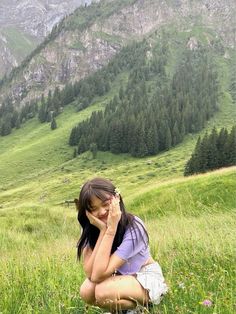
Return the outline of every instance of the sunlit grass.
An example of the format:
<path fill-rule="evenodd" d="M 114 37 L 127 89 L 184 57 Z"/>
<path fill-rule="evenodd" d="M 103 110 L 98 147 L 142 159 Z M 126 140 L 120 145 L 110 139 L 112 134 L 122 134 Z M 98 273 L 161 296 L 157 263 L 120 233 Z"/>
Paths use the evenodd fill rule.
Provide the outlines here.
<path fill-rule="evenodd" d="M 149 309 L 147 313 L 178 313 L 182 314 L 189 313 L 218 313 L 234 314 L 234 299 L 236 283 L 235 265 L 236 259 L 235 244 L 236 234 L 235 222 L 236 214 L 236 191 L 235 168 L 231 168 L 189 178 L 176 179 L 161 183 L 150 191 L 141 190 L 140 194 L 127 197 L 127 210 L 143 218 L 150 234 L 150 246 L 152 254 L 161 265 L 169 288 L 169 292 L 160 305 Z M 2 313 L 102 313 L 97 307 L 87 307 L 79 297 L 79 288 L 84 276 L 81 266 L 76 260 L 76 243 L 79 237 L 80 231 L 76 218 L 76 211 L 73 207 L 51 205 L 46 202 L 37 204 L 26 202 L 15 207 L 8 207 L 0 209 L 0 243 L 1 248 L 0 265 L 0 278 L 1 282 L 0 299 L 0 308 Z M 208 308 L 201 303 L 206 299 L 211 300 L 212 306 Z"/>

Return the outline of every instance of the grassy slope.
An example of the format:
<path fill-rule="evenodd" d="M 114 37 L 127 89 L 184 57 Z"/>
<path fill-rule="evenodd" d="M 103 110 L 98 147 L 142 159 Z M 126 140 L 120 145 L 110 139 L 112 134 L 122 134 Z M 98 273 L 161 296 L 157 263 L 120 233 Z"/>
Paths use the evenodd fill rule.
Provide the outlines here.
<path fill-rule="evenodd" d="M 74 159 L 70 159 L 73 153 L 73 148 L 68 147 L 67 143 L 69 134 L 72 126 L 82 119 L 90 115 L 92 110 L 102 108 L 103 100 L 81 112 L 75 114 L 74 109 L 70 107 L 66 108 L 65 112 L 58 117 L 58 129 L 51 132 L 49 124 L 40 124 L 35 120 L 29 121 L 22 129 L 15 131 L 9 136 L 0 138 L 0 171 L 1 175 L 0 180 L 2 192 L 1 195 L 2 200 L 8 203 L 16 201 L 19 195 L 24 192 L 25 197 L 33 197 L 32 201 L 36 201 L 40 198 L 42 193 L 47 193 L 48 200 L 58 202 L 74 197 L 83 181 L 95 174 L 115 179 L 117 183 L 124 186 L 124 191 L 134 191 L 141 185 L 148 184 L 149 186 L 165 179 L 182 175 L 184 166 L 186 161 L 190 156 L 199 134 L 192 135 L 188 135 L 184 142 L 171 150 L 150 158 L 136 159 L 124 154 L 119 156 L 108 153 L 98 153 L 96 160 L 92 160 L 89 152 Z M 236 116 L 236 106 L 231 103 L 228 93 L 222 96 L 222 102 L 221 111 L 206 125 L 210 130 L 214 124 L 219 128 L 225 126 L 231 127 Z M 61 182 L 66 182 L 62 185 L 61 186 Z"/>
<path fill-rule="evenodd" d="M 8 45 L 8 46 L 13 53 L 16 58 L 20 60 L 22 60 L 28 54 L 36 47 L 36 40 L 27 36 L 22 32 L 13 27 L 9 27 L 6 29 L 2 29 L 2 32 L 7 39 Z"/>
<path fill-rule="evenodd" d="M 236 167 L 197 176 L 175 180 L 160 184 L 146 193 L 140 184 L 139 196 L 134 194 L 125 197 L 127 208 L 144 219 L 150 234 L 152 254 L 162 265 L 170 290 L 168 295 L 160 307 L 154 308 L 150 313 L 206 313 L 233 313 L 233 297 L 235 286 L 235 276 L 234 272 L 235 258 L 235 239 L 236 197 L 235 193 L 236 185 Z M 0 306 L 2 313 L 42 313 L 85 313 L 86 309 L 78 296 L 79 285 L 84 276 L 81 269 L 75 259 L 75 245 L 79 235 L 79 230 L 76 221 L 76 213 L 74 209 L 63 206 L 56 206 L 46 202 L 39 204 L 32 202 L 29 198 L 11 208 L 10 216 L 8 207 L 0 210 L 0 243 L 1 247 L 0 270 L 1 290 Z M 214 305 L 210 308 L 205 309 L 201 302 L 205 299 L 211 299 Z M 90 308 L 89 313 L 101 313 L 97 308 Z"/>

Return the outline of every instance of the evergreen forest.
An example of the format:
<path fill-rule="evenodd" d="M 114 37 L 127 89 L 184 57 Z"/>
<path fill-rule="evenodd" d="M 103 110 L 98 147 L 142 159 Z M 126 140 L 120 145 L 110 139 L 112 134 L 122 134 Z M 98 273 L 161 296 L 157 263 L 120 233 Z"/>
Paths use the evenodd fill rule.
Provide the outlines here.
<path fill-rule="evenodd" d="M 230 132 L 225 128 L 221 128 L 219 132 L 214 127 L 209 135 L 207 132 L 203 138 L 199 137 L 193 153 L 191 157 L 186 164 L 184 174 L 185 176 L 194 174 L 207 172 L 213 170 L 223 167 L 233 166 L 236 165 L 236 125 L 232 127 Z"/>
<path fill-rule="evenodd" d="M 93 112 L 90 118 L 80 123 L 72 129 L 68 143 L 73 146 L 78 146 L 78 154 L 87 151 L 92 143 L 96 144 L 99 151 L 110 151 L 114 153 L 128 153 L 135 157 L 142 157 L 156 154 L 161 151 L 168 150 L 181 142 L 185 134 L 197 132 L 203 128 L 206 121 L 211 118 L 218 108 L 218 99 L 220 91 L 217 69 L 211 54 L 206 48 L 202 47 L 196 50 L 185 50 L 175 67 L 172 77 L 166 73 L 168 49 L 164 42 L 161 46 L 157 44 L 151 53 L 145 40 L 138 48 L 128 54 L 134 56 L 132 63 L 129 63 L 130 68 L 127 84 L 120 87 L 119 93 L 107 104 L 104 111 Z M 119 72 L 119 64 L 117 66 Z"/>

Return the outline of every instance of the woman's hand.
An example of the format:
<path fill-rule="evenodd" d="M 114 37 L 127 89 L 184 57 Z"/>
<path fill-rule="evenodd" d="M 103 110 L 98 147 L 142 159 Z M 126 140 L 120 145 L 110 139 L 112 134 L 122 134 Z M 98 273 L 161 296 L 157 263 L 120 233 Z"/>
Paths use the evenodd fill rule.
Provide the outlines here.
<path fill-rule="evenodd" d="M 98 228 L 100 231 L 105 230 L 106 230 L 107 227 L 105 223 L 96 217 L 92 215 L 89 211 L 86 211 L 86 215 L 89 220 L 90 224 L 91 224 Z"/>
<path fill-rule="evenodd" d="M 111 202 L 109 208 L 109 213 L 107 221 L 107 229 L 109 229 L 109 231 L 116 231 L 118 223 L 119 223 L 121 216 L 121 212 L 119 203 L 120 201 L 118 196 L 114 196 L 111 198 Z"/>

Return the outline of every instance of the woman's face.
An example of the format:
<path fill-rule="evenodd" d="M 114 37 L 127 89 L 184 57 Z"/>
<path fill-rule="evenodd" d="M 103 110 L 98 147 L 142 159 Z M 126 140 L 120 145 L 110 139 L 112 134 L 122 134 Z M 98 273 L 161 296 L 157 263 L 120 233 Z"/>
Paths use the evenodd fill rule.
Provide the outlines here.
<path fill-rule="evenodd" d="M 95 196 L 92 196 L 91 201 L 91 205 L 90 210 L 89 210 L 91 214 L 105 223 L 107 222 L 109 212 L 109 208 L 111 200 L 111 195 L 107 194 L 107 198 L 104 199 L 106 200 L 102 200 Z"/>

